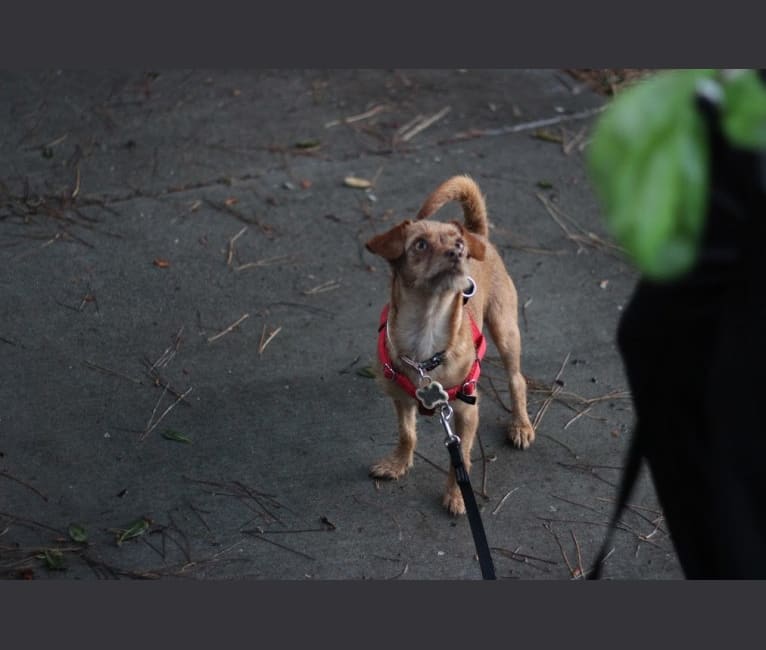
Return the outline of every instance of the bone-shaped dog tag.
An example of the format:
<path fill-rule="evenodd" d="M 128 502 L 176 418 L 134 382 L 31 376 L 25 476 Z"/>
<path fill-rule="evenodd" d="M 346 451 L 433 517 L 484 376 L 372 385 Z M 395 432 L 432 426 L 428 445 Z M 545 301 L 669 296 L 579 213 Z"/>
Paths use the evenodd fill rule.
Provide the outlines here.
<path fill-rule="evenodd" d="M 416 396 L 425 409 L 432 410 L 442 404 L 448 404 L 449 400 L 449 396 L 441 384 L 435 381 L 431 381 L 430 383 L 416 390 Z"/>

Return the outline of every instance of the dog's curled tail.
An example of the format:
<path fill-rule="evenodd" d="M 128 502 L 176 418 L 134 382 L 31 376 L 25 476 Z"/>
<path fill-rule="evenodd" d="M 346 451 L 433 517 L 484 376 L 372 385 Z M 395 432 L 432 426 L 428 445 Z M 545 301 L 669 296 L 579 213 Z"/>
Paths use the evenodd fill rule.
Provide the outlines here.
<path fill-rule="evenodd" d="M 449 201 L 458 201 L 462 204 L 465 224 L 468 231 L 484 236 L 488 236 L 488 223 L 485 200 L 476 182 L 467 175 L 460 175 L 451 178 L 443 183 L 428 197 L 416 216 L 417 220 L 429 217 Z"/>

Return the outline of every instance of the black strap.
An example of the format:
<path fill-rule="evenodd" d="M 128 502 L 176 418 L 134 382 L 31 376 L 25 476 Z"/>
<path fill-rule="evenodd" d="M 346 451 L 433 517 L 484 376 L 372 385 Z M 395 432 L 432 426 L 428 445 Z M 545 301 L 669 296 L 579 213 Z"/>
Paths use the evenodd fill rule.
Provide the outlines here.
<path fill-rule="evenodd" d="M 610 543 L 620 517 L 626 505 L 638 477 L 642 462 L 642 455 L 640 444 L 639 430 L 635 430 L 626 458 L 625 466 L 620 483 L 616 505 L 603 542 L 593 567 L 586 579 L 597 580 L 601 577 L 601 569 L 607 554 Z"/>
<path fill-rule="evenodd" d="M 464 464 L 460 450 L 460 442 L 458 438 L 447 443 L 457 482 L 460 488 L 466 508 L 466 511 L 478 556 L 483 579 L 492 580 L 496 579 L 494 566 L 480 515 L 473 490 L 471 486 L 468 474 Z"/>
<path fill-rule="evenodd" d="M 443 362 L 446 355 L 446 351 L 436 352 L 431 358 L 418 362 L 418 367 L 424 371 L 427 372 L 434 370 L 437 367 Z"/>

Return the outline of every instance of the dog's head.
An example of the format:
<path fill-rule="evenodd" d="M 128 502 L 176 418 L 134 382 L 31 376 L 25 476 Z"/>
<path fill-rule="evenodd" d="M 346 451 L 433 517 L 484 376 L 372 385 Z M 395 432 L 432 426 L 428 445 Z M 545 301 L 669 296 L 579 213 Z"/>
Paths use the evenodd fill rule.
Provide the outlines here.
<path fill-rule="evenodd" d="M 465 280 L 468 273 L 467 259 L 484 260 L 485 244 L 483 240 L 467 230 L 458 222 L 445 223 L 425 220 L 417 221 L 406 220 L 387 232 L 376 236 L 367 242 L 366 247 L 369 251 L 386 259 L 407 287 L 434 292 L 461 290 L 465 287 Z"/>

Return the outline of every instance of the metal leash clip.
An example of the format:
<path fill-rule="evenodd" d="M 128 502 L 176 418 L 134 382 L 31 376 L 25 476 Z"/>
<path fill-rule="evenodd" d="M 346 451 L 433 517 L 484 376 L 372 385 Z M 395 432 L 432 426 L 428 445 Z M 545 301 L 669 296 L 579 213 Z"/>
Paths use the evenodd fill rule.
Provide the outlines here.
<path fill-rule="evenodd" d="M 460 443 L 460 438 L 452 430 L 449 421 L 453 413 L 453 409 L 447 402 L 441 405 L 439 413 L 440 421 L 445 431 L 445 445 L 449 445 L 453 443 Z"/>

